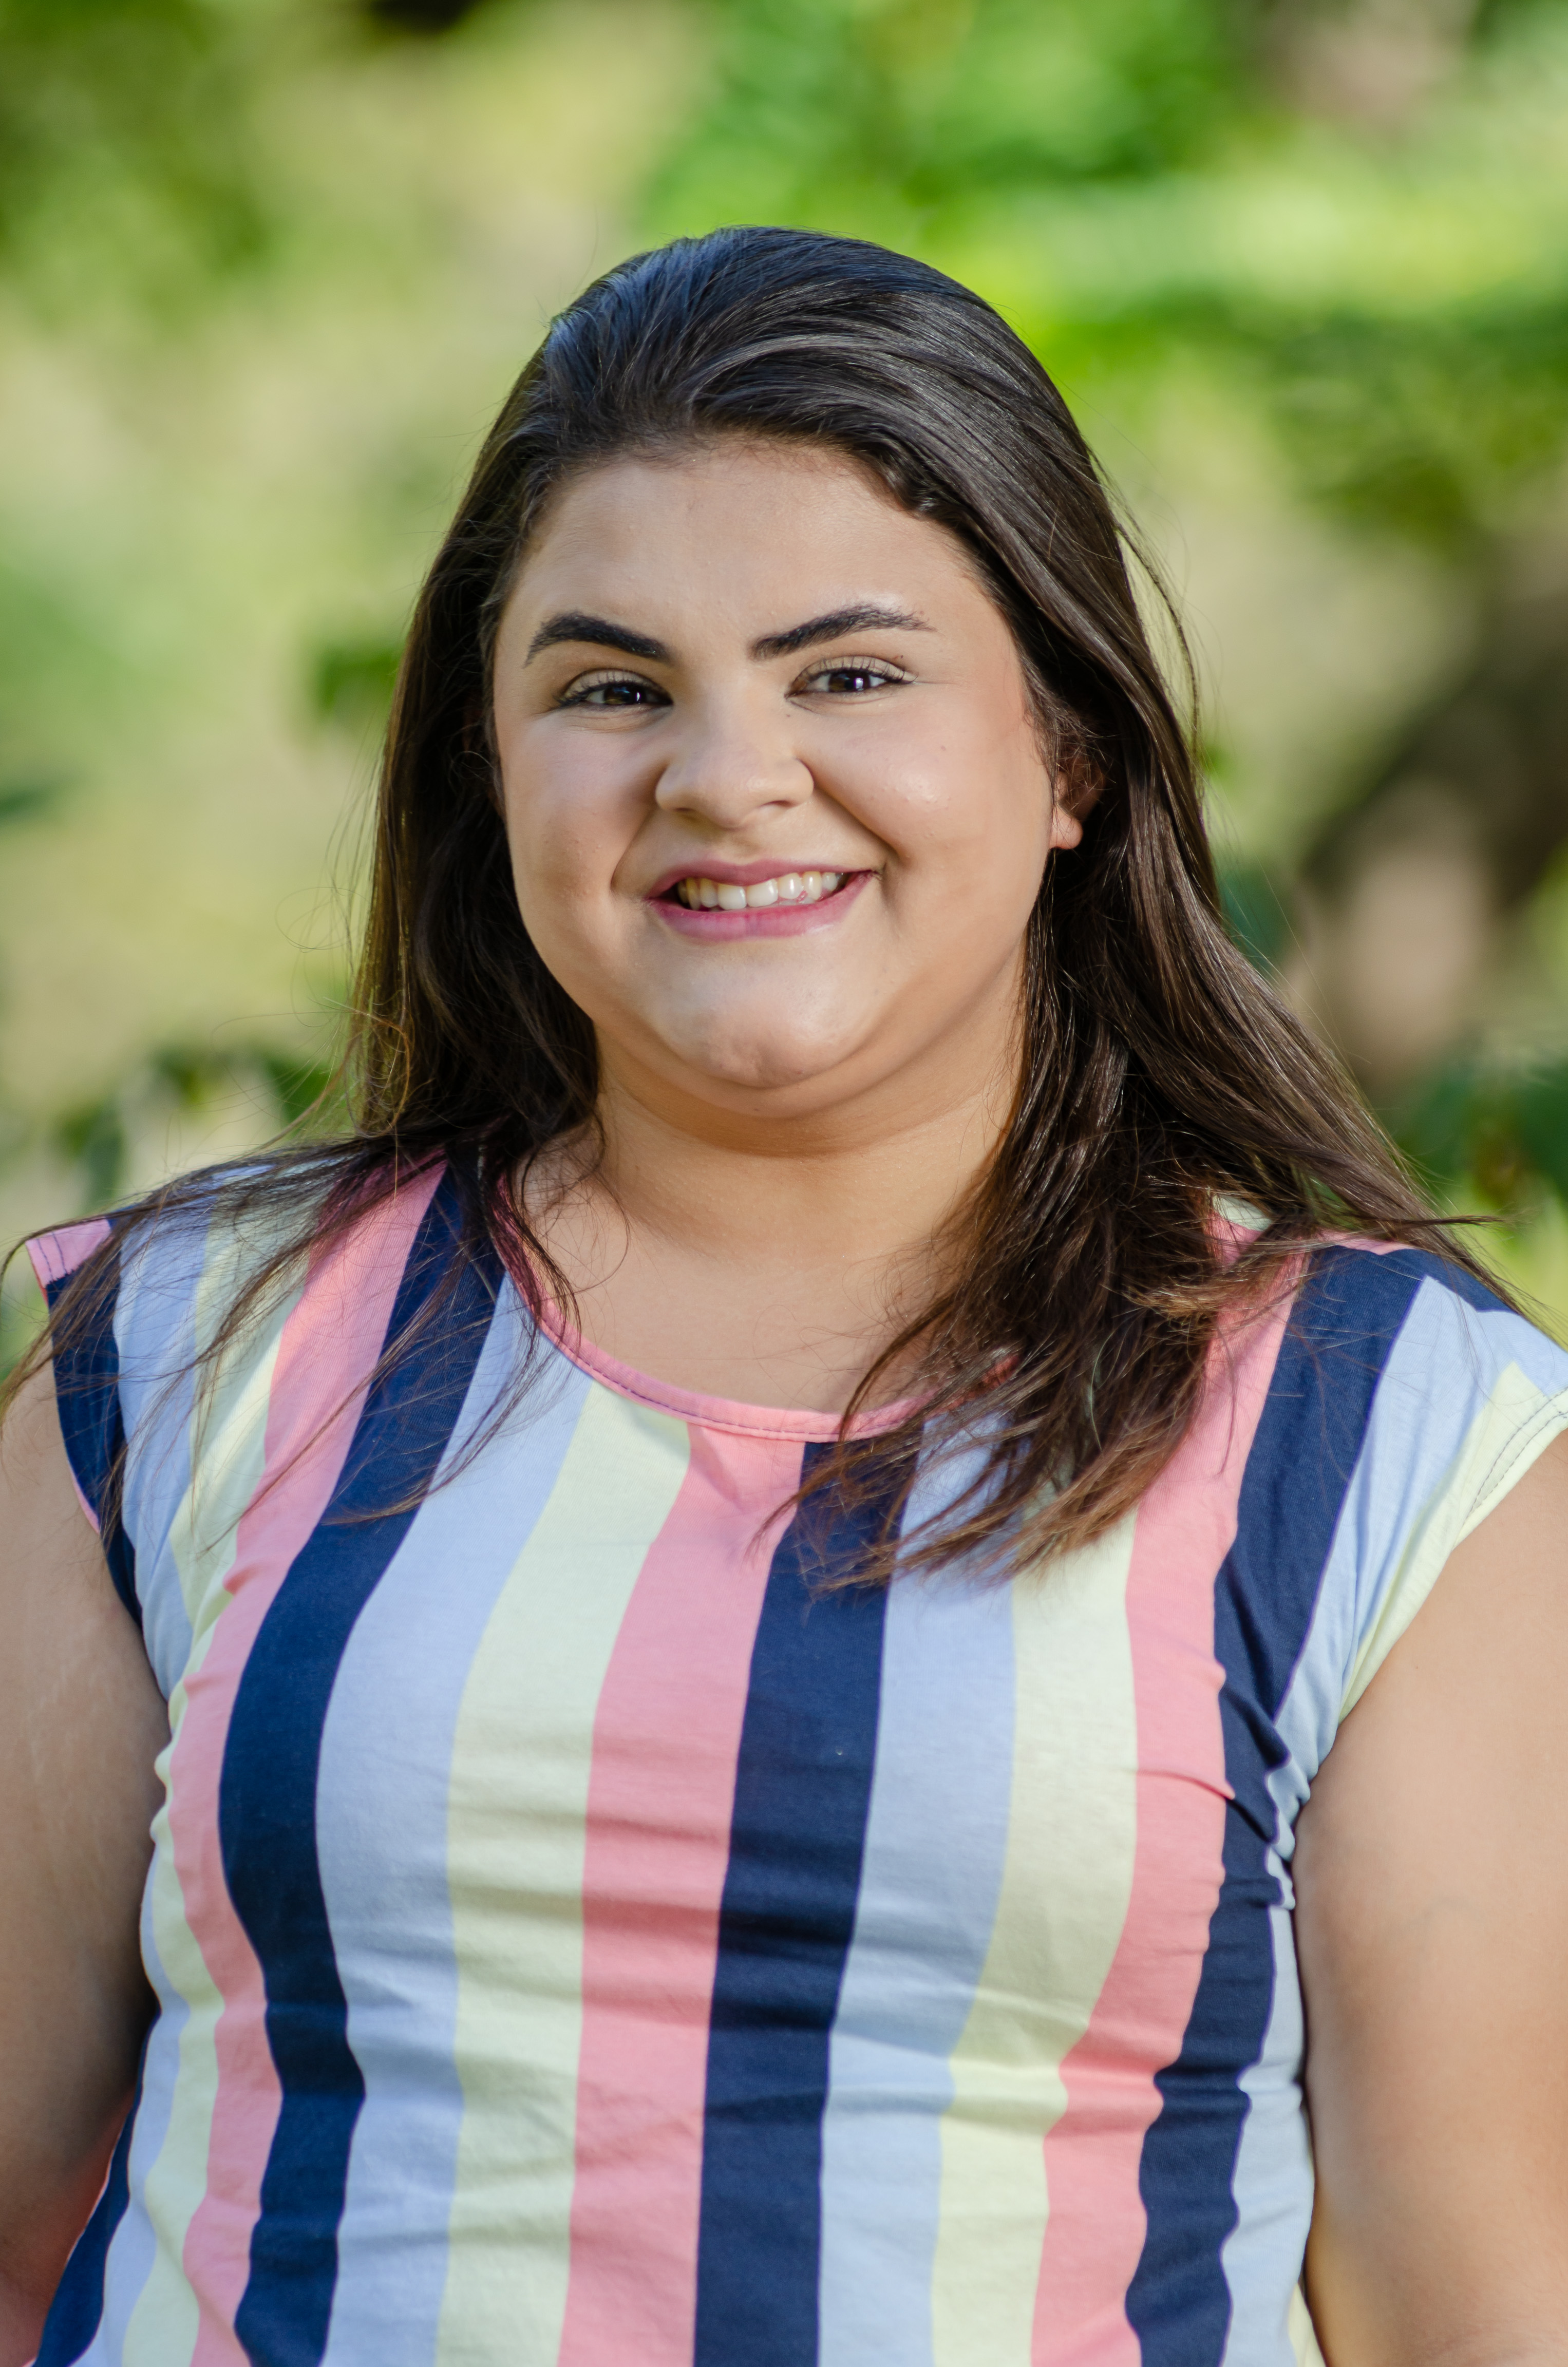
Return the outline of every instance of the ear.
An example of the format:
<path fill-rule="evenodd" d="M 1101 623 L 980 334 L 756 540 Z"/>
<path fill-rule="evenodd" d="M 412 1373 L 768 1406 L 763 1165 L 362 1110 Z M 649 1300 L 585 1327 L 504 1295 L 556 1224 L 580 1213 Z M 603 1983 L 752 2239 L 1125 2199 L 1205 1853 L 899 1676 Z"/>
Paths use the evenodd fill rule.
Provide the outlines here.
<path fill-rule="evenodd" d="M 1100 796 L 1104 777 L 1081 750 L 1068 750 L 1062 753 L 1051 774 L 1053 806 L 1050 841 L 1053 847 L 1064 849 L 1078 846 L 1083 837 L 1084 819 Z"/>

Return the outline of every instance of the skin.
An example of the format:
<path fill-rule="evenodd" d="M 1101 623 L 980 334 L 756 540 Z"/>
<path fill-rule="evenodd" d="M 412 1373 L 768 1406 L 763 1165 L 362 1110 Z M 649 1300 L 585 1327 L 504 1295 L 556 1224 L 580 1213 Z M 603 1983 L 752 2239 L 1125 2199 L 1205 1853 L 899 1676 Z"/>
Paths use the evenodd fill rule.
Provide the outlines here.
<path fill-rule="evenodd" d="M 1568 2358 L 1568 1870 L 1561 1827 L 1563 1701 L 1568 1698 L 1568 1629 L 1563 1542 L 1568 1535 L 1568 1437 L 1557 1440 L 1449 1561 L 1432 1595 L 1344 1726 L 1298 1822 L 1297 1934 L 1309 2029 L 1307 2088 L 1318 2180 L 1306 2289 L 1331 2367 L 1555 2367 Z"/>
<path fill-rule="evenodd" d="M 608 466 L 565 491 L 521 570 L 498 640 L 494 716 L 518 897 L 543 956 L 596 1023 L 605 1079 L 606 1162 L 592 1178 L 566 1154 L 540 1181 L 536 1212 L 575 1288 L 586 1336 L 665 1382 L 757 1402 L 837 1410 L 915 1293 L 928 1288 L 1007 1112 L 1023 927 L 1046 861 L 1071 858 L 1080 825 L 1051 776 L 1006 629 L 947 535 L 900 512 L 846 462 L 733 445 L 683 460 Z M 1568 1857 L 1557 1833 L 1555 1738 L 1568 1681 L 1562 1536 L 1568 1532 L 1568 1442 L 1559 1442 L 1465 1542 L 1340 1734 L 1300 1822 L 1297 1927 L 1309 2024 L 1308 2090 L 1320 2184 L 1307 2278 L 1328 2367 L 1562 2367 L 1568 2361 Z M 127 2100 L 148 2005 L 134 1947 L 164 1709 L 74 1495 L 47 1388 L 14 1410 L 0 1455 L 0 1777 L 16 1806 L 1 1832 L 7 1915 L 0 1920 L 0 2367 L 23 2367 L 73 2230 L 90 2204 Z M 662 878 L 774 861 L 858 876 L 845 906 L 794 934 L 694 935 L 656 906 Z M 801 651 L 768 640 L 816 617 L 871 606 L 909 621 L 844 629 Z M 568 615 L 659 644 L 657 658 L 541 632 Z"/>

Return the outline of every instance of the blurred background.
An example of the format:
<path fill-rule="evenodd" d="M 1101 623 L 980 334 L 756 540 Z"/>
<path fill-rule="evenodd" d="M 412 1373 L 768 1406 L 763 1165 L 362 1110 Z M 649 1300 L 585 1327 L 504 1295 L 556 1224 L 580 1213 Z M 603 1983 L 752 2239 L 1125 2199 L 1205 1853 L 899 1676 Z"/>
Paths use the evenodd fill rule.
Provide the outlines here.
<path fill-rule="evenodd" d="M 1047 363 L 1183 600 L 1202 677 L 1210 806 L 1233 927 L 1344 1054 L 1446 1204 L 1498 1215 L 1488 1253 L 1568 1322 L 1568 0 L 0 0 L 0 1234 L 19 1232 L 270 1135 L 316 1093 L 341 1006 L 373 751 L 411 598 L 480 436 L 553 310 L 619 255 L 677 232 L 765 219 L 869 235 L 927 257 L 997 302 Z"/>

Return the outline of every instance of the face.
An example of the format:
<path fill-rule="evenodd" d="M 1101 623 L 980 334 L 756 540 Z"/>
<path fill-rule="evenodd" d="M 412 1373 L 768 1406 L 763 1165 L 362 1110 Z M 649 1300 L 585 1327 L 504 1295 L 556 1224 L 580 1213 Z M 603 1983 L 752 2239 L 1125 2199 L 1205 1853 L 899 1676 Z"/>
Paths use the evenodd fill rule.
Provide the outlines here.
<path fill-rule="evenodd" d="M 595 1025 L 608 1078 L 736 1111 L 790 1116 L 822 1111 L 893 1082 L 965 1075 L 1005 1056 L 1017 1005 L 1024 934 L 1051 849 L 1075 844 L 1081 826 L 1054 794 L 1011 633 L 951 536 L 902 510 L 844 459 L 737 440 L 674 459 L 620 459 L 588 473 L 562 493 L 526 559 L 498 632 L 494 709 L 508 837 L 521 912 L 542 960 Z"/>

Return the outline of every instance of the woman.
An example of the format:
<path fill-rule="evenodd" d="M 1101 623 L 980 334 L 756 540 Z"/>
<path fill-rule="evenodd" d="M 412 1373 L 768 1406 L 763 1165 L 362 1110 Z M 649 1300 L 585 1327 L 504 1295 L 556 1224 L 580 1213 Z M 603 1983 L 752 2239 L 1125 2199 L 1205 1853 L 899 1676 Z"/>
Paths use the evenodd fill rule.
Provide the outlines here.
<path fill-rule="evenodd" d="M 994 312 L 925 266 L 852 242 L 749 230 L 676 245 L 612 271 L 556 323 L 495 426 L 417 609 L 390 731 L 344 1141 L 280 1154 L 34 1245 L 52 1306 L 52 1372 L 24 1382 L 7 1452 L 6 1897 L 0 2159 L 6 2361 L 67 2361 L 494 2367 L 1009 2367 L 1012 2361 L 1289 2361 L 1320 2339 L 1332 2367 L 1568 2359 L 1567 1868 L 1551 1778 L 1568 1649 L 1562 1591 L 1568 1365 L 1435 1229 L 1362 1110 L 1225 938 L 1186 742 L 1149 650 L 1105 493 L 1054 389 Z"/>

